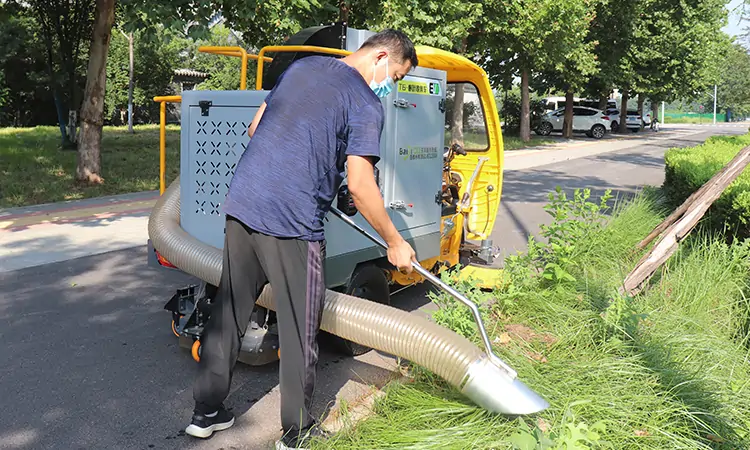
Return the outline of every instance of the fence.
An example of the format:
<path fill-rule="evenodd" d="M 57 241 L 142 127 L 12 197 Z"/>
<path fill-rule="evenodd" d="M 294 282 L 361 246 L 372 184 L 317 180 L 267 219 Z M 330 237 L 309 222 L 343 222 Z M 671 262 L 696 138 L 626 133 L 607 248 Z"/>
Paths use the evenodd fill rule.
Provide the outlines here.
<path fill-rule="evenodd" d="M 668 112 L 665 111 L 664 123 L 713 123 L 713 113 L 690 113 Z M 726 122 L 726 113 L 716 113 L 716 122 Z"/>

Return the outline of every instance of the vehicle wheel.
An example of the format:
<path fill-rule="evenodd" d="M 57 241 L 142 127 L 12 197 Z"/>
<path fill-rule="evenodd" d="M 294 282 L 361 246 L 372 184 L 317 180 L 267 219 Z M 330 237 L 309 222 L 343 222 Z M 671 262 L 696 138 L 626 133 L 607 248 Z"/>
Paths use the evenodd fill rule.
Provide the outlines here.
<path fill-rule="evenodd" d="M 390 293 L 388 281 L 385 273 L 381 268 L 369 263 L 358 266 L 353 273 L 349 283 L 344 291 L 346 294 L 366 299 L 377 303 L 386 304 L 390 304 Z M 372 349 L 370 348 L 337 336 L 333 336 L 336 343 L 343 353 L 349 356 L 357 356 L 368 352 Z"/>
<path fill-rule="evenodd" d="M 613 121 L 611 124 L 611 131 L 613 132 L 617 132 L 618 130 L 618 126 L 619 126 L 617 121 Z"/>
<path fill-rule="evenodd" d="M 596 139 L 600 139 L 603 138 L 606 133 L 606 129 L 603 125 L 599 124 L 595 124 L 592 128 L 590 132 L 592 136 Z"/>
<path fill-rule="evenodd" d="M 195 340 L 192 346 L 191 350 L 191 354 L 193 358 L 196 362 L 200 362 L 201 350 L 201 345 L 200 340 Z"/>
<path fill-rule="evenodd" d="M 553 127 L 551 123 L 547 122 L 542 122 L 539 126 L 536 131 L 539 135 L 543 136 L 547 136 L 551 134 Z"/>

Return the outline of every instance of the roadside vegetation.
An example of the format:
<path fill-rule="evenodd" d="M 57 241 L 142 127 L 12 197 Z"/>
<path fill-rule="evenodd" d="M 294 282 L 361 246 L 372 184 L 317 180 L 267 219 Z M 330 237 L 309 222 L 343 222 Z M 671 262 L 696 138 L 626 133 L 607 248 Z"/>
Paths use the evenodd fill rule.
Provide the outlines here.
<path fill-rule="evenodd" d="M 159 127 L 152 125 L 135 126 L 134 134 L 129 133 L 127 127 L 105 127 L 103 132 L 102 175 L 106 182 L 100 185 L 83 185 L 75 182 L 76 156 L 75 151 L 59 151 L 59 129 L 55 127 L 13 128 L 0 128 L 0 208 L 30 205 L 159 189 Z M 179 174 L 179 127 L 167 126 L 166 178 L 168 183 Z"/>
<path fill-rule="evenodd" d="M 713 136 L 702 144 L 694 147 L 670 149 L 665 155 L 666 174 L 665 179 L 665 191 L 672 205 L 676 207 L 707 182 L 731 160 L 735 157 L 742 148 L 750 144 L 750 133 L 739 136 Z M 744 171 L 722 194 L 709 210 L 706 220 L 715 230 L 724 231 L 731 235 L 745 238 L 750 237 L 750 172 Z"/>
<path fill-rule="evenodd" d="M 482 293 L 469 282 L 457 287 L 480 305 L 497 354 L 518 371 L 520 379 L 552 403 L 549 409 L 533 417 L 509 418 L 487 413 L 423 368 L 413 366 L 407 381 L 395 382 L 386 388 L 386 395 L 376 403 L 374 415 L 330 440 L 323 448 L 434 449 L 677 449 L 737 449 L 750 447 L 750 374 L 748 276 L 750 268 L 750 244 L 744 240 L 727 243 L 724 237 L 697 231 L 676 253 L 642 295 L 635 298 L 618 297 L 617 286 L 643 254 L 632 249 L 668 214 L 667 201 L 659 190 L 648 189 L 633 198 L 620 200 L 612 205 L 607 195 L 593 201 L 588 191 L 576 191 L 572 199 L 559 191 L 551 194 L 547 210 L 554 220 L 542 230 L 542 242 L 530 239 L 528 252 L 507 258 L 504 266 L 510 282 L 500 290 Z M 440 307 L 433 319 L 481 345 L 472 319 L 467 308 L 441 294 L 432 298 Z"/>

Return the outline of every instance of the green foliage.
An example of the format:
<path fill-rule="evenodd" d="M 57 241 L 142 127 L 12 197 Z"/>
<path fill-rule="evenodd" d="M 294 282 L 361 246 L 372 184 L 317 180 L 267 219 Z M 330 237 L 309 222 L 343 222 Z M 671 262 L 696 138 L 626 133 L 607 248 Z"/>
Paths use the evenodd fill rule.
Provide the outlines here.
<path fill-rule="evenodd" d="M 190 57 L 189 62 L 185 64 L 195 69 L 209 74 L 210 78 L 195 87 L 201 90 L 236 90 L 240 88 L 241 58 L 216 55 L 198 52 L 198 48 L 202 46 L 241 46 L 234 37 L 228 28 L 224 26 L 217 26 L 212 29 L 208 39 L 198 41 L 187 47 Z M 249 61 L 246 76 L 247 89 L 254 89 L 256 75 L 254 62 Z"/>
<path fill-rule="evenodd" d="M 523 418 L 519 418 L 517 431 L 508 438 L 509 442 L 513 445 L 513 450 L 587 450 L 601 447 L 606 441 L 601 441 L 602 434 L 606 432 L 606 424 L 602 421 L 598 421 L 590 426 L 583 422 L 575 423 L 573 415 L 568 410 L 561 429 L 554 430 L 547 435 L 535 424 L 532 430 Z"/>
<path fill-rule="evenodd" d="M 730 107 L 732 114 L 742 116 L 750 114 L 750 55 L 743 45 L 735 44 L 728 49 L 726 58 L 722 58 L 720 62 L 722 63 L 718 85 L 717 87 L 718 107 L 723 111 Z M 706 98 L 706 104 L 711 104 L 713 100 L 712 98 Z"/>
<path fill-rule="evenodd" d="M 542 276 L 549 284 L 554 285 L 575 282 L 576 278 L 571 273 L 577 264 L 576 257 L 578 253 L 577 243 L 584 242 L 587 237 L 601 230 L 604 225 L 604 212 L 608 209 L 607 202 L 612 198 L 611 191 L 607 190 L 598 203 L 589 201 L 591 194 L 589 189 L 575 189 L 572 201 L 568 199 L 566 193 L 558 186 L 554 193 L 549 194 L 549 202 L 544 209 L 553 219 L 549 225 L 540 225 L 541 235 L 547 242 L 539 242 L 530 237 L 526 254 L 510 256 L 506 262 L 512 272 L 520 267 L 529 268 L 540 272 Z"/>
<path fill-rule="evenodd" d="M 704 143 L 695 147 L 669 149 L 665 155 L 665 179 L 664 188 L 673 206 L 679 205 L 714 176 L 719 171 L 744 147 L 750 144 L 750 134 L 738 136 L 717 136 L 710 138 Z M 750 173 L 746 169 L 721 195 L 711 207 L 704 221 L 715 229 L 725 230 L 732 235 L 743 238 L 750 236 Z"/>
<path fill-rule="evenodd" d="M 177 39 L 173 32 L 161 29 L 158 34 L 158 40 L 145 41 L 142 37 L 142 33 L 134 33 L 134 123 L 159 123 L 159 105 L 153 101 L 153 97 L 172 94 L 170 87 L 174 71 L 185 59 L 179 57 L 183 49 L 179 44 L 187 41 Z M 107 86 L 105 94 L 105 104 L 104 117 L 114 125 L 127 124 L 127 115 L 129 80 L 129 58 L 128 39 L 118 30 L 113 30 L 107 62 Z"/>
<path fill-rule="evenodd" d="M 512 91 L 504 99 L 500 110 L 500 114 L 505 120 L 504 131 L 507 133 L 515 133 L 520 129 L 521 101 L 520 92 Z M 530 126 L 532 130 L 537 128 L 545 111 L 545 103 L 540 99 L 535 100 L 530 100 Z"/>
<path fill-rule="evenodd" d="M 38 124 L 56 124 L 57 117 L 50 88 L 49 73 L 46 61 L 46 49 L 37 23 L 29 9 L 12 3 L 0 3 L 0 126 L 28 126 Z"/>
<path fill-rule="evenodd" d="M 610 296 L 641 255 L 631 249 L 668 213 L 659 194 L 649 189 L 628 202 L 615 204 L 607 223 L 587 233 L 570 233 L 575 249 L 571 272 L 578 281 L 550 288 L 536 270 L 537 264 L 505 271 L 509 282 L 503 289 L 480 298 L 476 290 L 460 283 L 455 289 L 468 292 L 475 303 L 485 305 L 486 325 L 496 353 L 518 371 L 520 379 L 550 402 L 551 407 L 537 415 L 516 419 L 484 411 L 423 368 L 415 368 L 412 381 L 393 383 L 387 387 L 387 395 L 376 403 L 375 415 L 313 448 L 444 449 L 677 449 L 726 450 L 750 447 L 750 377 L 748 341 L 750 334 L 750 278 L 750 242 L 728 244 L 720 237 L 694 237 L 685 242 L 643 294 L 630 300 Z M 552 210 L 587 211 L 579 215 L 592 218 L 598 203 L 582 209 L 575 197 Z M 627 337 L 611 330 L 633 329 Z"/>

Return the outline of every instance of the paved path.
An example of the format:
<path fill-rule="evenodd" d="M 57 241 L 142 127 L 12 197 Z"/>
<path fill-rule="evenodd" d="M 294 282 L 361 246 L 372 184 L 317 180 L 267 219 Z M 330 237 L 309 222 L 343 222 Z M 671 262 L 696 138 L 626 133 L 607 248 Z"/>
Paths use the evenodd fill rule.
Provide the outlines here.
<path fill-rule="evenodd" d="M 147 238 L 147 222 L 149 214 L 158 196 L 157 191 L 26 207 L 0 210 L 0 273 L 41 265 L 143 245 Z"/>
<path fill-rule="evenodd" d="M 196 367 L 188 353 L 180 348 L 169 328 L 169 315 L 162 308 L 175 289 L 195 280 L 181 273 L 147 268 L 145 247 L 147 215 L 141 212 L 122 212 L 119 216 L 81 220 L 67 216 L 50 225 L 35 225 L 22 221 L 17 210 L 14 215 L 5 211 L 0 237 L 0 336 L 4 344 L 0 349 L 0 390 L 3 401 L 0 411 L 0 448 L 35 449 L 268 449 L 279 433 L 278 364 L 261 367 L 238 366 L 227 405 L 238 415 L 237 426 L 204 442 L 181 435 L 192 409 L 191 385 Z M 667 147 L 698 143 L 711 134 L 709 130 L 683 127 L 643 138 L 594 142 L 580 139 L 570 150 L 508 152 L 501 213 L 496 228 L 495 241 L 507 251 L 524 246 L 526 234 L 534 232 L 546 216 L 541 209 L 548 193 L 557 183 L 568 189 L 587 186 L 599 191 L 608 186 L 625 193 L 632 192 L 642 183 L 660 184 L 663 176 L 662 155 Z M 314 411 L 322 417 L 337 398 L 351 400 L 368 393 L 368 385 L 381 386 L 393 376 L 394 359 L 374 351 L 358 358 L 342 358 L 324 342 Z M 394 305 L 419 315 L 430 306 L 422 286 L 397 294 Z M 71 234 L 83 235 L 87 255 L 80 258 Z M 39 255 L 39 249 L 54 250 L 54 244 L 70 246 L 51 258 Z M 125 199 L 137 211 L 148 198 L 134 197 Z M 93 230 L 107 230 L 96 237 Z"/>

